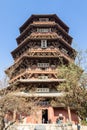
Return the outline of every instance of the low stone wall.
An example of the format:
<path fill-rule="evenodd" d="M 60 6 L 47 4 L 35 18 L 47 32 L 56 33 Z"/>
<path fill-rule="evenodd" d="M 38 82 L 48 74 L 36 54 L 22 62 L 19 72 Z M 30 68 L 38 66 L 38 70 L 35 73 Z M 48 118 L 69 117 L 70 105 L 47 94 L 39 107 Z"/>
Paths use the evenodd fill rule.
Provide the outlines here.
<path fill-rule="evenodd" d="M 18 125 L 14 125 L 10 126 L 7 130 L 73 130 L 72 127 L 72 126 L 63 125 L 53 124 L 20 124 Z"/>
<path fill-rule="evenodd" d="M 83 126 L 83 124 L 80 128 L 80 130 L 87 130 L 87 126 Z M 72 128 L 74 129 L 72 130 L 77 130 L 77 126 L 75 125 L 74 124 Z"/>

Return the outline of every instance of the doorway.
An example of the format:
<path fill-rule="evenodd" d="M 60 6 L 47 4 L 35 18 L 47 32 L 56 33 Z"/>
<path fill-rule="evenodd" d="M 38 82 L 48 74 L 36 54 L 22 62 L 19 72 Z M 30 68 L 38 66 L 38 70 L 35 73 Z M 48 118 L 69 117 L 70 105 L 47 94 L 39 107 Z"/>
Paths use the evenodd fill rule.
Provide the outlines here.
<path fill-rule="evenodd" d="M 42 112 L 42 123 L 47 123 L 48 121 L 48 109 L 43 109 Z"/>

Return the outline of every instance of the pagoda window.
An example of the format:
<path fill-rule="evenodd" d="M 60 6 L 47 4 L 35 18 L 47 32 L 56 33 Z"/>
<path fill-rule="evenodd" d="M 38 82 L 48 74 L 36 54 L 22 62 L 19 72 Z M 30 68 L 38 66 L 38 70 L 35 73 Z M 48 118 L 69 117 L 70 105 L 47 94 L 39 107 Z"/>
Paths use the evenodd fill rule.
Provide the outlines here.
<path fill-rule="evenodd" d="M 37 87 L 36 92 L 49 92 L 49 88 L 38 88 Z"/>
<path fill-rule="evenodd" d="M 37 28 L 37 32 L 51 32 L 51 28 Z"/>
<path fill-rule="evenodd" d="M 39 63 L 37 64 L 38 68 L 48 68 L 49 67 L 49 63 Z"/>
<path fill-rule="evenodd" d="M 37 78 L 41 79 L 48 79 L 48 76 L 42 75 Z"/>
<path fill-rule="evenodd" d="M 49 101 L 39 101 L 39 103 L 38 104 L 42 106 L 46 106 L 49 105 Z"/>
<path fill-rule="evenodd" d="M 47 40 L 41 40 L 41 48 L 47 48 Z"/>
<path fill-rule="evenodd" d="M 49 18 L 39 18 L 39 21 L 43 21 L 41 22 L 45 21 L 49 21 Z"/>

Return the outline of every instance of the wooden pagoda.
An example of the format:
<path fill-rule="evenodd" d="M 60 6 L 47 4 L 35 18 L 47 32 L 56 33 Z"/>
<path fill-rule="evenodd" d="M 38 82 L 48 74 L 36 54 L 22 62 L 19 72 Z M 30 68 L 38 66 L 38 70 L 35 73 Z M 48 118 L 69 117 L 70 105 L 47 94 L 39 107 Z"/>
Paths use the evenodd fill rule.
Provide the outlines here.
<path fill-rule="evenodd" d="M 43 122 L 43 118 L 45 123 L 49 122 L 47 121 L 55 122 L 59 114 L 61 115 L 62 114 L 65 118 L 66 119 L 68 118 L 68 114 L 67 112 L 61 104 L 59 104 L 56 106 L 50 104 L 50 103 L 53 99 L 53 98 L 62 96 L 64 94 L 57 90 L 57 88 L 60 83 L 65 81 L 65 79 L 62 79 L 58 78 L 58 67 L 61 63 L 60 59 L 63 59 L 62 60 L 64 64 L 68 64 L 70 62 L 74 62 L 75 58 L 75 51 L 71 46 L 72 42 L 72 38 L 69 34 L 69 27 L 55 14 L 45 14 L 43 15 L 31 15 L 29 19 L 19 28 L 20 34 L 16 39 L 18 47 L 14 50 L 11 53 L 14 60 L 14 61 L 13 65 L 9 67 L 6 71 L 6 73 L 9 77 L 10 78 L 9 83 L 11 85 L 16 84 L 18 89 L 19 89 L 18 96 L 21 93 L 30 97 L 33 96 L 44 98 L 44 100 L 40 102 L 41 108 L 39 112 L 39 117 L 38 121 L 39 123 Z M 75 115 L 72 110 L 73 115 L 72 120 L 75 120 Z M 32 95 L 32 91 L 33 89 L 33 93 Z"/>

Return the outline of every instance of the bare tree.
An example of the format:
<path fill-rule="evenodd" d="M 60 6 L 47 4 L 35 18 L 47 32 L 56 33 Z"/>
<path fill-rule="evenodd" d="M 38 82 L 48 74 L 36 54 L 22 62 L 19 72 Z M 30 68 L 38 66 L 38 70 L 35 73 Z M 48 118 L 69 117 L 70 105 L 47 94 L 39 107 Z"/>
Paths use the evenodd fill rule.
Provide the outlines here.
<path fill-rule="evenodd" d="M 11 111 L 13 113 L 12 116 L 13 117 L 11 121 L 11 124 L 15 123 L 18 118 L 17 119 L 17 114 L 22 115 L 24 113 L 27 117 L 29 114 L 29 116 L 33 114 L 35 114 L 33 115 L 37 117 L 37 118 L 38 120 L 38 115 L 37 113 L 40 107 L 38 104 L 39 104 L 39 101 L 43 100 L 37 97 L 35 98 L 33 97 L 21 96 L 22 95 L 18 96 L 14 95 L 16 94 L 10 93 L 5 96 L 1 97 L 0 102 L 1 109 L 2 113 L 1 111 L 2 116 L 0 116 L 1 117 L 0 120 L 1 124 L 3 119 L 4 120 L 5 113 L 8 111 Z M 4 121 L 3 124 L 3 129 L 1 130 L 3 130 L 5 125 L 4 126 Z M 1 125 L 0 127 L 2 127 Z"/>
<path fill-rule="evenodd" d="M 6 74 L 0 81 L 0 89 L 6 88 L 8 85 L 8 78 Z"/>

